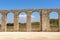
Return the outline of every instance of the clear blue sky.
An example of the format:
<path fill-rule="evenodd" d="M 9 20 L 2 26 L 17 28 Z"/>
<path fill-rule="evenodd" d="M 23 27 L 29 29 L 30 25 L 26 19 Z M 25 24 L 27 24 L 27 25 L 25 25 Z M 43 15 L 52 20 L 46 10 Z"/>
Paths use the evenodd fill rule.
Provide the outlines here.
<path fill-rule="evenodd" d="M 12 10 L 21 9 L 34 9 L 32 8 L 37 9 L 49 8 L 47 9 L 54 8 L 60 8 L 60 0 L 0 0 L 0 10 L 9 10 L 14 9 Z M 10 14 L 9 17 L 13 19 L 13 16 L 12 18 Z M 54 17 L 56 17 L 57 19 L 56 13 Z M 52 14 L 51 17 L 53 18 Z M 37 15 L 36 13 L 35 16 Z M 38 15 L 37 18 L 39 17 Z M 53 11 L 53 13 L 54 13 L 54 12 Z"/>
<path fill-rule="evenodd" d="M 0 10 L 9 9 L 24 9 L 37 8 L 60 8 L 60 0 L 0 0 Z"/>

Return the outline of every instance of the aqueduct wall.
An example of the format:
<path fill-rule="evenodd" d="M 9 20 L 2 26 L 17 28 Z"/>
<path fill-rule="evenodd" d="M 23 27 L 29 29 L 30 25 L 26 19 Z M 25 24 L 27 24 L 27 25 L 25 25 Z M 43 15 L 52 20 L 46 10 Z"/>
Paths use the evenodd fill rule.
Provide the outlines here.
<path fill-rule="evenodd" d="M 31 32 L 31 14 L 34 12 L 39 12 L 40 14 L 40 20 L 41 18 L 40 22 L 41 20 L 40 25 L 41 29 L 40 32 L 42 30 L 43 31 L 47 30 L 48 32 L 50 29 L 49 17 L 49 13 L 53 11 L 58 13 L 59 25 L 59 32 L 60 30 L 60 9 L 40 9 L 36 10 L 0 10 L 0 12 L 2 15 L 2 24 L 1 31 L 5 31 L 6 29 L 6 17 L 9 12 L 15 13 L 14 14 L 14 31 L 18 31 L 19 29 L 18 16 L 21 12 L 26 12 L 27 16 L 27 22 L 26 26 L 27 28 L 27 32 Z"/>

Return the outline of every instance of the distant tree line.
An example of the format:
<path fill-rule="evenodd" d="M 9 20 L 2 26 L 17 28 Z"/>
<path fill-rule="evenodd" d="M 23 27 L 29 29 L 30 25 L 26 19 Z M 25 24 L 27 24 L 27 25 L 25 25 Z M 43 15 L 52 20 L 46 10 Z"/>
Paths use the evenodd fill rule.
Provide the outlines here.
<path fill-rule="evenodd" d="M 50 26 L 59 26 L 59 20 L 57 19 L 50 19 Z"/>
<path fill-rule="evenodd" d="M 58 19 L 50 19 L 50 26 L 58 26 L 59 22 Z M 7 26 L 13 26 L 15 24 L 13 23 L 7 23 Z M 35 25 L 39 24 L 39 22 L 33 22 L 30 24 Z M 26 25 L 26 23 L 19 23 L 19 25 Z M 0 25 L 1 27 L 1 23 Z"/>

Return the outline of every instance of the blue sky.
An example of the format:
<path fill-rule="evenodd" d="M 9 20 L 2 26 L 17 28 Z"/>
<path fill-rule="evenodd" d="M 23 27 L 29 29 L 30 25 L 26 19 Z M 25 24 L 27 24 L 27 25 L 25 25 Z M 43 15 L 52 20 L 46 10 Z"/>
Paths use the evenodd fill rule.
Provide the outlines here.
<path fill-rule="evenodd" d="M 18 9 L 44 9 L 44 8 L 50 9 L 50 8 L 60 8 L 60 0 L 0 0 L 0 10 L 11 10 L 12 8 L 13 10 L 18 10 Z M 34 21 L 35 20 L 35 21 L 39 21 L 39 15 L 36 13 L 31 16 L 34 16 L 35 18 L 32 19 Z M 10 15 L 8 14 L 8 18 L 7 18 L 8 22 L 12 22 L 13 17 L 11 13 Z M 52 12 L 52 15 L 50 15 L 51 17 L 50 18 L 57 18 L 58 16 L 57 15 L 56 12 Z M 22 19 L 22 20 L 19 20 L 19 21 L 22 21 L 22 20 L 25 21 L 25 20 Z M 55 15 L 53 16 L 53 15 Z M 23 13 L 24 14 L 24 13 Z M 10 18 L 11 18 L 11 19 Z M 9 19 L 10 19 L 10 20 Z M 36 19 L 36 20 L 35 19 Z"/>

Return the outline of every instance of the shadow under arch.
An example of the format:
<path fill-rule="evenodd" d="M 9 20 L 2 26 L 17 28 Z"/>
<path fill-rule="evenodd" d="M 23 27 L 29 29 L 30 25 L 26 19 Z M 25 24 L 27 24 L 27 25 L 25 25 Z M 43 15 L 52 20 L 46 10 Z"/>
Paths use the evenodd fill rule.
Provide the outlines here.
<path fill-rule="evenodd" d="M 33 12 L 31 15 L 31 23 L 32 29 L 31 27 L 33 33 L 34 32 L 40 32 L 41 30 L 40 21 L 41 23 L 40 18 L 40 13 L 38 12 Z"/>
<path fill-rule="evenodd" d="M 50 31 L 53 32 L 58 32 L 59 28 L 58 30 L 59 27 L 59 23 L 58 12 L 50 12 L 49 16 L 50 24 Z"/>
<path fill-rule="evenodd" d="M 27 23 L 27 16 L 25 12 L 21 12 L 20 14 L 19 12 L 19 19 L 18 17 L 19 25 L 19 31 L 22 32 L 27 32 L 26 21 Z"/>
<path fill-rule="evenodd" d="M 13 32 L 14 30 L 13 31 L 14 27 L 14 14 L 12 12 L 8 12 L 10 13 L 7 13 L 6 20 L 6 24 L 7 26 L 6 31 L 9 32 Z"/>

